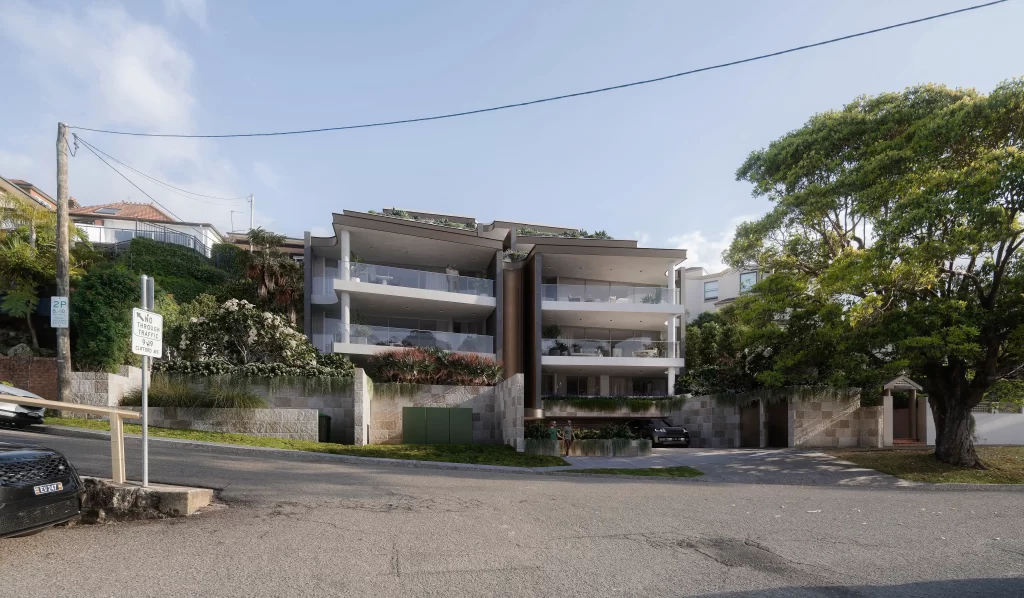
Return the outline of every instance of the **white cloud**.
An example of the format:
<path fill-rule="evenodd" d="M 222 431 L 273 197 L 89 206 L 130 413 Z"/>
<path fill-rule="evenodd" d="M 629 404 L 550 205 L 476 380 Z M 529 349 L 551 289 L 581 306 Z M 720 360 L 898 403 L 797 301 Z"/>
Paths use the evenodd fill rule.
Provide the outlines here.
<path fill-rule="evenodd" d="M 647 247 L 650 240 L 650 234 L 646 232 L 642 231 L 634 231 L 633 236 L 637 241 L 638 247 Z"/>
<path fill-rule="evenodd" d="M 168 15 L 172 16 L 176 16 L 180 13 L 184 14 L 204 30 L 208 28 L 207 17 L 207 10 L 205 0 L 165 0 L 165 9 Z"/>
<path fill-rule="evenodd" d="M 686 267 L 703 267 L 709 272 L 718 272 L 728 267 L 722 260 L 722 253 L 731 245 L 737 225 L 746 221 L 753 220 L 757 216 L 748 215 L 732 218 L 725 229 L 710 237 L 706 236 L 703 231 L 699 230 L 672 237 L 667 242 L 676 248 L 687 250 Z"/>
<path fill-rule="evenodd" d="M 334 231 L 320 226 L 315 226 L 310 229 L 311 236 L 316 237 L 332 237 L 335 235 Z"/>
<path fill-rule="evenodd" d="M 162 27 L 137 19 L 120 6 L 103 2 L 72 8 L 41 7 L 18 0 L 0 0 L 0 34 L 16 49 L 9 59 L 24 72 L 19 82 L 27 93 L 40 98 L 39 117 L 53 115 L 69 124 L 101 128 L 186 133 L 195 132 L 197 107 L 193 79 L 194 61 L 183 45 Z M 159 139 L 125 138 L 80 131 L 82 137 L 137 169 L 176 186 L 208 195 L 238 197 L 248 185 L 242 183 L 232 162 L 216 155 L 216 144 L 192 139 Z M 146 202 L 150 200 L 81 147 L 70 165 L 71 194 L 85 205 L 127 199 Z M 136 183 L 183 220 L 208 222 L 229 229 L 231 207 L 215 207 L 178 196 L 128 172 Z M 57 190 L 46 185 L 54 180 L 52 153 L 52 129 L 22 142 L 16 147 L 2 147 L 14 140 L 0 140 L 0 152 L 11 149 L 39 157 L 23 176 L 55 195 Z"/>
<path fill-rule="evenodd" d="M 279 176 L 269 163 L 261 161 L 257 161 L 253 163 L 252 170 L 254 177 L 265 186 L 271 189 L 275 190 L 279 189 L 280 180 Z"/>

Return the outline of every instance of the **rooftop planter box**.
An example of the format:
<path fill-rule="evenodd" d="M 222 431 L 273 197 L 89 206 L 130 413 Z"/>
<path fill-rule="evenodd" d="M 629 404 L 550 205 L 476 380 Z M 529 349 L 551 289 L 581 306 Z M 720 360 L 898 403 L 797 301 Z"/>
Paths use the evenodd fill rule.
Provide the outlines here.
<path fill-rule="evenodd" d="M 569 456 L 647 456 L 651 454 L 652 444 L 650 440 L 605 439 L 575 440 L 571 447 Z M 559 456 L 563 454 L 562 442 L 557 440 L 547 440 L 525 439 L 525 453 L 554 456 Z"/>

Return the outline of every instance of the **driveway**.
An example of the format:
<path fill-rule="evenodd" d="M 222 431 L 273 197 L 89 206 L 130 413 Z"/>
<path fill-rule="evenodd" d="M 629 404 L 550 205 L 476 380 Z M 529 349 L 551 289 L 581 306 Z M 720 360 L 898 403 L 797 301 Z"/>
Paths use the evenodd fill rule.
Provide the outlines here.
<path fill-rule="evenodd" d="M 706 449 L 684 448 L 654 448 L 650 457 L 570 457 L 571 469 L 586 468 L 636 468 L 690 466 L 704 472 L 705 476 L 699 479 L 707 482 L 765 484 L 895 488 L 921 485 L 844 462 L 819 451 L 791 449 Z"/>
<path fill-rule="evenodd" d="M 450 471 L 306 461 L 280 456 L 226 454 L 208 449 L 164 444 L 150 448 L 153 481 L 214 487 L 228 506 L 187 519 L 54 529 L 32 537 L 0 541 L 0 597 L 143 596 L 196 597 L 413 596 L 548 596 L 566 593 L 583 596 L 846 597 L 928 596 L 1017 597 L 1024 595 L 1024 520 L 1020 515 L 1021 493 L 752 484 Z M 85 474 L 104 475 L 109 469 L 108 441 L 0 431 L 0 441 L 33 441 L 62 450 Z M 139 476 L 139 441 L 126 441 L 129 478 Z M 713 457 L 689 450 L 695 460 Z"/>

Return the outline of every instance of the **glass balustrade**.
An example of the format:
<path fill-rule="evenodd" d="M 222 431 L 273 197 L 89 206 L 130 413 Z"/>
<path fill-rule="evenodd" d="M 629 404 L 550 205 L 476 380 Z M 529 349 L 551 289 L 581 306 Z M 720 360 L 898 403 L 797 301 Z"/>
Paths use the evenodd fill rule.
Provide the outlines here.
<path fill-rule="evenodd" d="M 452 351 L 483 353 L 494 353 L 494 338 L 488 335 L 468 334 L 439 331 L 395 328 L 391 327 L 353 324 L 349 326 L 347 341 L 344 328 L 339 326 L 334 335 L 334 341 L 355 344 L 381 346 L 400 348 L 407 347 L 435 348 Z"/>
<path fill-rule="evenodd" d="M 615 341 L 587 339 L 542 339 L 542 354 L 553 356 L 608 357 L 628 357 L 661 358 L 676 357 L 680 356 L 678 342 L 658 341 L 640 338 Z"/>
<path fill-rule="evenodd" d="M 359 263 L 354 263 L 349 265 L 351 280 L 376 284 L 456 293 L 494 297 L 493 281 L 489 279 L 455 275 L 388 266 Z"/>
<path fill-rule="evenodd" d="M 679 289 L 671 289 L 664 287 L 651 287 L 619 285 L 607 283 L 588 283 L 584 284 L 542 284 L 542 300 L 547 301 L 599 303 L 635 304 L 679 304 Z"/>

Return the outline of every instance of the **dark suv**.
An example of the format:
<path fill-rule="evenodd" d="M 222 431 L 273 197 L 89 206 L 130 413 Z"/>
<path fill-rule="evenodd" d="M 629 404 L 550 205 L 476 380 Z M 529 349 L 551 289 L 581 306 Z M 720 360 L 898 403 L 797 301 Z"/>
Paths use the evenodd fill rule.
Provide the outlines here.
<path fill-rule="evenodd" d="M 674 426 L 663 419 L 641 419 L 627 422 L 631 430 L 641 438 L 651 439 L 653 446 L 666 445 L 689 447 L 690 443 L 690 437 L 688 431 L 680 426 Z"/>
<path fill-rule="evenodd" d="M 11 444 L 0 442 L 0 537 L 27 535 L 73 518 L 80 513 L 82 483 L 75 469 L 60 452 L 32 445 Z"/>

